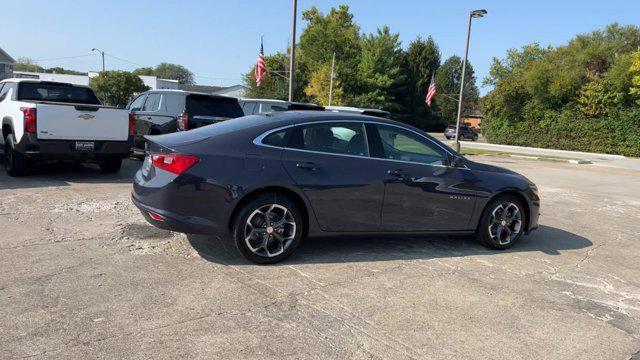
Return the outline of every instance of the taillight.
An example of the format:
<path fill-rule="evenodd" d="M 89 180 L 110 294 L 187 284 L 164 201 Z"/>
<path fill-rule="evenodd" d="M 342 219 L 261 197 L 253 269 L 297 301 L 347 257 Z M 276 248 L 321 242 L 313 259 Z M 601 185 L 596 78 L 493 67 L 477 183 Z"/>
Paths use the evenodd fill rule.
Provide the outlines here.
<path fill-rule="evenodd" d="M 179 115 L 177 121 L 177 125 L 179 130 L 188 130 L 188 115 L 187 113 L 183 113 Z"/>
<path fill-rule="evenodd" d="M 129 135 L 131 136 L 135 135 L 135 116 L 133 113 L 129 113 Z"/>
<path fill-rule="evenodd" d="M 36 108 L 28 108 L 24 107 L 20 109 L 23 113 L 24 123 L 24 131 L 27 133 L 36 133 L 36 127 L 37 121 Z"/>
<path fill-rule="evenodd" d="M 171 172 L 175 174 L 181 174 L 188 169 L 194 165 L 199 161 L 198 157 L 190 155 L 172 154 L 152 154 L 151 156 L 152 162 L 155 167 Z"/>

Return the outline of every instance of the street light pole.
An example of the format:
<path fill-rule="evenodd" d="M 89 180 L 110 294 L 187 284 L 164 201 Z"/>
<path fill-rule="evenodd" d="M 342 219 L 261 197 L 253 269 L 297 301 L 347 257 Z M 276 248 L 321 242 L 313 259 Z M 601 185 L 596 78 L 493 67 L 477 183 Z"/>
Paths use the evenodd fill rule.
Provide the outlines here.
<path fill-rule="evenodd" d="M 465 55 L 463 61 L 461 80 L 459 96 L 458 103 L 458 108 L 456 126 L 456 151 L 459 152 L 460 150 L 460 143 L 459 139 L 460 127 L 461 116 L 463 103 L 463 97 L 465 80 L 466 66 L 468 55 L 470 36 L 472 18 L 479 18 L 484 16 L 487 12 L 485 9 L 471 11 L 469 14 L 467 32 L 465 51 Z"/>
<path fill-rule="evenodd" d="M 334 79 L 334 75 L 335 55 L 335 51 L 333 54 L 331 68 L 329 96 L 328 102 L 328 106 L 331 106 L 332 100 L 333 89 Z"/>
<path fill-rule="evenodd" d="M 288 100 L 293 102 L 293 88 L 294 84 L 295 62 L 295 53 L 296 29 L 297 7 L 297 0 L 293 0 L 293 12 L 292 23 L 291 40 L 290 61 L 289 72 L 290 70 L 289 77 L 289 89 Z"/>
<path fill-rule="evenodd" d="M 96 51 L 100 53 L 102 57 L 102 71 L 104 74 L 105 70 L 105 52 L 96 48 L 93 48 L 92 51 Z"/>

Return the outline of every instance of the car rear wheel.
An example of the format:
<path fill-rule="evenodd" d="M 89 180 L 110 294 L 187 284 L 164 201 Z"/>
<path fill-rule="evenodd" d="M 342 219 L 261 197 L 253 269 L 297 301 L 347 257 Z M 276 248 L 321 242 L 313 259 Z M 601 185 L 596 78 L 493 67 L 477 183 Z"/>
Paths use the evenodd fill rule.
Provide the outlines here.
<path fill-rule="evenodd" d="M 492 200 L 486 207 L 481 219 L 478 230 L 478 237 L 481 243 L 486 246 L 495 249 L 505 249 L 509 248 L 519 241 L 525 231 L 526 215 L 523 205 L 519 199 L 511 195 L 503 195 Z"/>
<path fill-rule="evenodd" d="M 303 232 L 303 222 L 298 208 L 285 196 L 277 194 L 266 194 L 258 197 L 244 206 L 237 217 L 234 223 L 233 235 L 236 246 L 241 254 L 250 261 L 260 264 L 276 263 L 283 260 L 293 253 L 301 241 Z"/>
<path fill-rule="evenodd" d="M 14 147 L 15 142 L 12 133 L 5 140 L 5 159 L 6 157 L 5 169 L 8 175 L 13 177 L 22 176 L 26 174 L 28 170 L 29 164 L 28 160 L 20 153 L 15 150 Z"/>
<path fill-rule="evenodd" d="M 108 159 L 100 162 L 99 165 L 101 172 L 107 174 L 113 174 L 119 172 L 122 164 L 122 159 Z"/>

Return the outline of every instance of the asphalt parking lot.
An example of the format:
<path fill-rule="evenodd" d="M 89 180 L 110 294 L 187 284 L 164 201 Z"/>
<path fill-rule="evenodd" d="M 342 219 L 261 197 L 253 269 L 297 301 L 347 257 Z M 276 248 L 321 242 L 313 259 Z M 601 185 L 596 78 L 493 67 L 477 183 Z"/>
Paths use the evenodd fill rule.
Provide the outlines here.
<path fill-rule="evenodd" d="M 77 166 L 46 167 L 31 176 L 18 179 L 8 178 L 0 164 L 0 357 L 44 359 L 131 358 L 141 359 L 200 358 L 309 359 L 313 358 L 582 359 L 640 359 L 640 172 L 555 162 L 484 156 L 471 158 L 519 171 L 538 184 L 542 199 L 541 227 L 512 249 L 501 253 L 483 248 L 470 239 L 445 237 L 324 239 L 308 240 L 289 261 L 271 266 L 253 265 L 240 258 L 226 241 L 203 236 L 188 236 L 156 229 L 146 224 L 129 199 L 131 178 L 140 162 L 128 160 L 119 175 L 103 176 L 97 168 Z"/>

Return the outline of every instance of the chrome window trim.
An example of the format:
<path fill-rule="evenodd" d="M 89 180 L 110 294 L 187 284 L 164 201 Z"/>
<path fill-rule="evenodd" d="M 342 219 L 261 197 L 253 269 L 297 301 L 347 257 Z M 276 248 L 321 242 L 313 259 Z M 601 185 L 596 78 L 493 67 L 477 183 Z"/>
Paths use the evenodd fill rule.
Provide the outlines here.
<path fill-rule="evenodd" d="M 367 159 L 405 163 L 450 168 L 455 168 L 451 166 L 435 164 L 426 164 L 426 163 L 392 159 L 372 157 L 370 155 L 367 133 L 365 127 L 365 137 L 367 146 L 368 156 L 364 156 L 345 154 L 331 153 L 300 149 L 298 149 L 282 146 L 276 146 L 264 144 L 262 142 L 264 138 L 273 133 L 297 126 L 301 126 L 311 124 L 334 122 L 352 123 L 357 122 L 363 124 L 367 124 L 384 125 L 399 128 L 413 133 L 426 140 L 441 149 L 450 156 L 456 156 L 454 153 L 430 139 L 430 138 L 414 130 L 399 125 L 369 120 L 321 120 L 317 121 L 314 121 L 287 125 L 266 131 L 253 140 L 253 145 L 279 149 L 310 153 L 338 156 L 351 157 L 362 159 Z M 466 165 L 463 167 L 454 167 L 457 169 L 471 170 Z"/>

